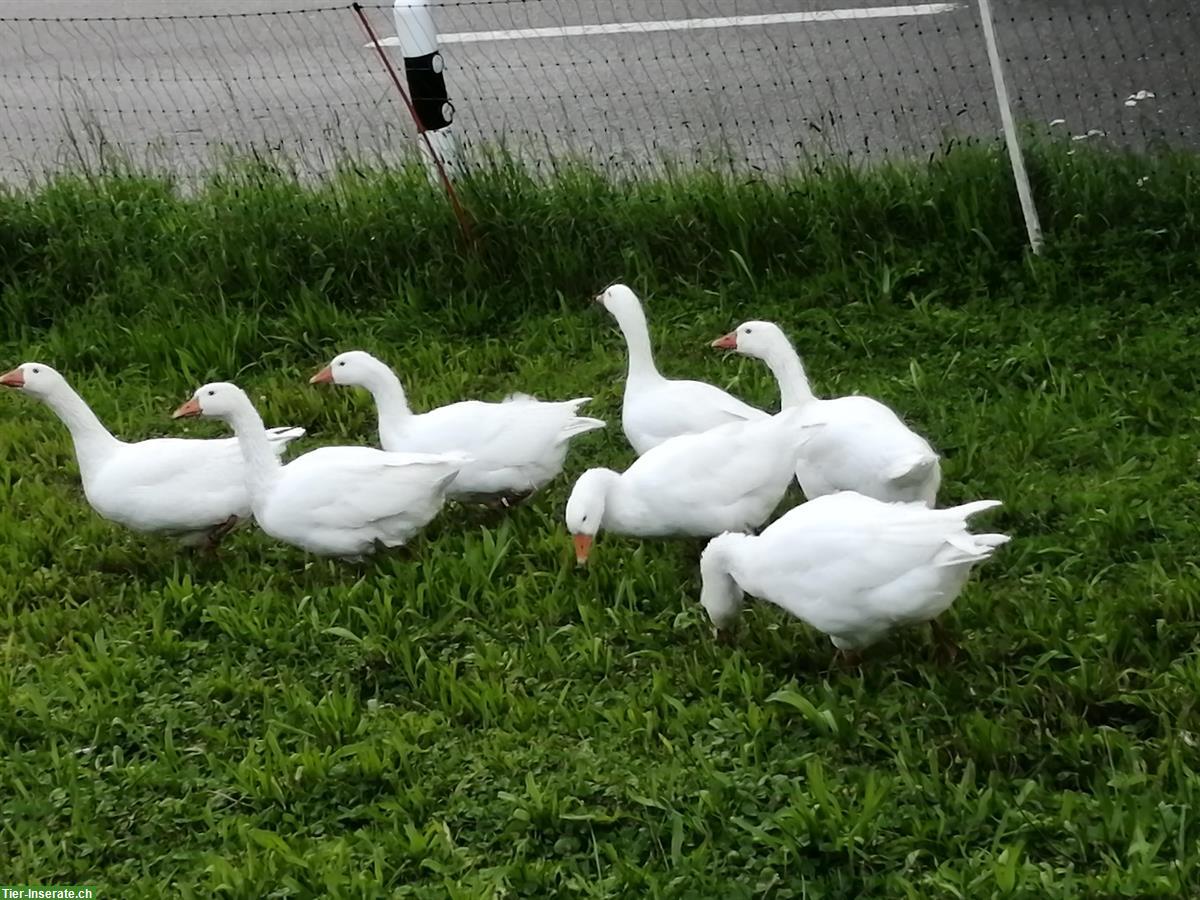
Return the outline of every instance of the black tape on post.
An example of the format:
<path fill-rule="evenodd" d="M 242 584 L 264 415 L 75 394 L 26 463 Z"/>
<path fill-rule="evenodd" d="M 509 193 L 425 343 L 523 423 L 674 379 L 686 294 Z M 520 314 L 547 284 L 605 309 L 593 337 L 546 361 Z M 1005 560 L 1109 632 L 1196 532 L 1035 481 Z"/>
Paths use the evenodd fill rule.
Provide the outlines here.
<path fill-rule="evenodd" d="M 450 125 L 454 115 L 454 106 L 450 101 L 445 81 L 443 61 L 440 51 L 421 56 L 404 58 L 405 71 L 414 108 L 421 123 L 426 130 L 435 131 Z"/>

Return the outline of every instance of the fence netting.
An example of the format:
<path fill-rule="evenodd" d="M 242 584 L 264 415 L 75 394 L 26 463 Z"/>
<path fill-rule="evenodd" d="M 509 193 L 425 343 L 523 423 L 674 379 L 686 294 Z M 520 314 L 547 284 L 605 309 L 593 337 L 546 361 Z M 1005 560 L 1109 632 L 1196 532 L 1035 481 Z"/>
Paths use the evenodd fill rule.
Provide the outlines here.
<path fill-rule="evenodd" d="M 663 161 L 768 171 L 831 155 L 857 162 L 928 156 L 957 141 L 996 141 L 1000 126 L 976 0 L 899 5 L 881 0 L 753 0 L 446 0 L 427 4 L 438 29 L 456 140 L 465 148 L 504 148 L 538 165 L 574 156 L 617 170 L 641 170 Z M 186 174 L 203 172 L 231 154 L 268 156 L 315 176 L 349 160 L 390 162 L 413 152 L 415 127 L 350 4 L 300 8 L 297 0 L 188 5 L 166 0 L 138 0 L 135 16 L 127 3 L 8 0 L 0 10 L 0 179 L 18 181 L 63 168 L 96 167 L 113 160 Z M 1200 13 L 1190 0 L 991 0 L 1016 118 L 1031 131 L 1145 151 L 1200 147 Z M 383 39 L 396 35 L 392 2 L 363 4 L 370 24 Z M 398 47 L 385 49 L 403 70 Z"/>

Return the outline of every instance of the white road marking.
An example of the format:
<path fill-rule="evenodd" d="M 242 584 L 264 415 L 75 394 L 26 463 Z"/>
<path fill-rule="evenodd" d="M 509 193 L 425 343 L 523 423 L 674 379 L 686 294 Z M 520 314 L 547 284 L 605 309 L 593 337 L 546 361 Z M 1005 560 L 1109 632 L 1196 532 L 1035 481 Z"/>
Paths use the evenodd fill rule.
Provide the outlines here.
<path fill-rule="evenodd" d="M 821 22 L 935 15 L 954 11 L 962 6 L 957 1 L 893 6 L 846 8 L 765 14 L 652 21 L 588 24 L 441 34 L 440 43 L 459 43 L 618 34 L 636 34 L 656 32 Z M 382 39 L 379 43 L 384 46 L 397 46 L 400 40 L 395 36 Z"/>

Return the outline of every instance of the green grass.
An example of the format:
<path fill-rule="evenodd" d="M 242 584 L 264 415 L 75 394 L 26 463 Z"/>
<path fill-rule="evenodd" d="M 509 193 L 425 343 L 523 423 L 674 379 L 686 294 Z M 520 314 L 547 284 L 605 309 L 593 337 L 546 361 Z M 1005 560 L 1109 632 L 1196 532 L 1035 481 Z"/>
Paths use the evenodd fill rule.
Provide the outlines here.
<path fill-rule="evenodd" d="M 219 376 L 247 386 L 271 423 L 309 427 L 304 446 L 374 440 L 367 397 L 304 383 L 335 351 L 362 346 L 397 366 L 417 407 L 520 390 L 561 398 L 587 394 L 610 428 L 577 440 L 566 475 L 541 497 L 504 517 L 451 509 L 404 555 L 351 565 L 315 560 L 253 532 L 237 533 L 214 561 L 105 524 L 84 505 L 65 429 L 29 397 L 0 397 L 0 883 L 98 883 L 106 896 L 264 896 L 1037 897 L 1189 896 L 1200 887 L 1200 608 L 1196 562 L 1200 344 L 1200 160 L 1070 156 L 1048 148 L 1031 160 L 1050 245 L 1042 260 L 1025 255 L 1020 215 L 1001 161 L 987 152 L 955 154 L 928 167 L 736 184 L 702 176 L 615 187 L 576 169 L 547 186 L 501 170 L 462 186 L 479 231 L 479 249 L 463 254 L 443 203 L 411 173 L 347 172 L 337 183 L 305 189 L 265 172 L 241 172 L 189 199 L 154 179 L 62 180 L 31 194 L 0 197 L 0 351 L 5 365 L 35 358 L 60 368 L 120 436 L 221 433 L 210 422 L 182 426 L 167 417 L 197 384 Z M 820 393 L 867 392 L 897 407 L 946 454 L 943 503 L 996 496 L 1006 504 L 985 523 L 1015 537 L 973 580 L 948 617 L 965 652 L 953 666 L 934 663 L 924 631 L 902 631 L 874 649 L 861 672 L 835 670 L 829 641 L 765 604 L 748 607 L 738 647 L 714 645 L 700 604 L 694 545 L 600 536 L 589 570 L 576 570 L 561 515 L 572 477 L 588 466 L 629 464 L 618 421 L 624 348 L 610 321 L 587 297 L 615 278 L 644 291 L 659 361 L 665 372 L 710 379 L 763 406 L 777 401 L 765 368 L 708 351 L 706 343 L 748 317 L 779 320 L 796 341 Z"/>

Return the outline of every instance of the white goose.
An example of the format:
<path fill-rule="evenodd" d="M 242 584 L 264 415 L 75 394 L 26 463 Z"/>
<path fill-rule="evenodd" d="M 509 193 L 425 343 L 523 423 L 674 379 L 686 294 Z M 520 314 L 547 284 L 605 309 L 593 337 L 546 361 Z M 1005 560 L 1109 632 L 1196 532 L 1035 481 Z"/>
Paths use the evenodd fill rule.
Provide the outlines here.
<path fill-rule="evenodd" d="M 508 503 L 535 492 L 562 472 L 571 438 L 605 426 L 602 420 L 576 415 L 590 397 L 558 402 L 544 402 L 525 395 L 512 395 L 503 402 L 462 401 L 419 414 L 411 413 L 401 381 L 386 364 L 364 351 L 349 351 L 336 356 L 332 362 L 309 380 L 313 382 L 361 386 L 370 392 L 377 406 L 380 443 L 385 451 L 436 453 L 460 451 L 472 457 L 449 487 L 448 496 L 461 500 Z"/>
<path fill-rule="evenodd" d="M 972 534 L 967 531 L 967 518 L 1001 504 L 996 500 L 982 500 L 943 510 L 933 510 L 918 502 L 889 504 L 852 492 L 842 492 L 815 499 L 792 509 L 757 536 L 726 533 L 711 540 L 701 556 L 702 603 L 720 636 L 725 634 L 739 614 L 743 593 L 770 601 L 831 637 L 833 644 L 850 658 L 897 627 L 931 621 L 937 637 L 945 641 L 945 633 L 934 621 L 959 595 L 972 568 L 1010 539 L 1004 534 Z"/>
<path fill-rule="evenodd" d="M 699 433 L 724 424 L 765 418 L 766 414 L 710 384 L 691 380 L 670 380 L 660 374 L 654 362 L 646 318 L 640 301 L 631 289 L 622 284 L 614 284 L 596 298 L 615 319 L 626 341 L 628 353 L 628 370 L 622 409 L 623 430 L 635 451 L 639 456 L 666 440 L 681 435 Z"/>
<path fill-rule="evenodd" d="M 172 417 L 205 416 L 221 419 L 233 429 L 246 465 L 246 477 L 256 523 L 270 536 L 319 555 L 356 559 L 376 550 L 377 546 L 399 547 L 435 517 L 443 504 L 447 487 L 467 458 L 460 454 L 399 454 L 366 447 L 326 447 L 311 451 L 283 466 L 271 450 L 262 420 L 246 394 L 232 383 L 212 383 L 199 388 L 191 399 L 179 407 Z"/>
<path fill-rule="evenodd" d="M 939 456 L 925 439 L 911 430 L 889 407 L 869 397 L 855 395 L 823 400 L 814 396 L 801 360 L 783 331 L 773 322 L 750 321 L 713 342 L 712 346 L 761 359 L 769 366 L 780 387 L 782 408 L 799 408 L 827 425 L 802 451 L 796 467 L 796 477 L 808 500 L 841 490 L 854 491 L 885 502 L 922 502 L 933 508 L 941 479 Z"/>
<path fill-rule="evenodd" d="M 586 563 L 595 535 L 602 529 L 621 534 L 640 537 L 688 536 L 709 537 L 727 531 L 750 531 L 762 525 L 782 499 L 792 479 L 797 450 L 824 426 L 801 422 L 799 412 L 790 410 L 752 422 L 735 422 L 700 433 L 671 438 L 648 451 L 622 473 L 600 467 L 587 470 L 575 483 L 566 508 L 566 524 L 573 537 L 578 563 Z"/>
<path fill-rule="evenodd" d="M 0 377 L 0 385 L 19 390 L 45 403 L 67 427 L 72 438 L 86 498 L 94 510 L 104 518 L 139 532 L 167 534 L 191 545 L 206 543 L 213 548 L 240 521 L 250 518 L 251 509 L 242 456 L 235 439 L 160 438 L 129 443 L 115 438 L 58 371 L 42 363 L 28 362 Z M 267 433 L 266 452 L 273 458 L 283 453 L 288 442 L 305 434 L 304 428 L 276 428 Z"/>

